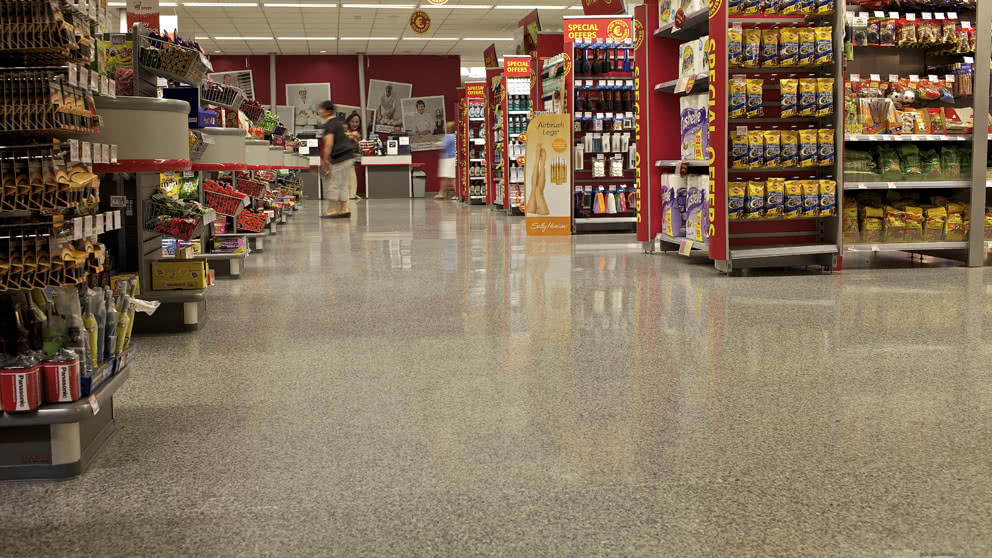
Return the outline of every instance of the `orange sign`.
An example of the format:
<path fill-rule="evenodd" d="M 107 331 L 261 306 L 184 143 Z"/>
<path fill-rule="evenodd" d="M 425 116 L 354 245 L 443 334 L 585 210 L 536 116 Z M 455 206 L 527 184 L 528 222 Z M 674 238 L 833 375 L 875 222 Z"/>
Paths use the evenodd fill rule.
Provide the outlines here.
<path fill-rule="evenodd" d="M 518 58 L 504 57 L 504 73 L 506 77 L 530 77 L 530 57 L 516 57 Z"/>
<path fill-rule="evenodd" d="M 555 138 L 552 143 L 552 148 L 555 152 L 559 153 L 563 153 L 566 149 L 568 144 L 566 142 L 563 138 Z"/>
<path fill-rule="evenodd" d="M 430 29 L 431 23 L 430 19 L 427 13 L 421 10 L 417 10 L 411 14 L 409 22 L 411 29 L 418 34 L 426 33 Z"/>
<path fill-rule="evenodd" d="M 569 236 L 571 233 L 571 217 L 532 217 L 528 215 L 526 220 L 527 228 L 527 234 L 530 236 Z"/>
<path fill-rule="evenodd" d="M 527 134 L 528 133 L 524 132 L 519 135 L 519 141 L 523 143 L 526 143 L 527 139 Z"/>
<path fill-rule="evenodd" d="M 599 39 L 617 42 L 631 38 L 631 22 L 629 18 L 605 18 L 601 19 L 564 19 L 564 26 L 565 40 L 571 42 L 580 39 L 592 40 Z"/>

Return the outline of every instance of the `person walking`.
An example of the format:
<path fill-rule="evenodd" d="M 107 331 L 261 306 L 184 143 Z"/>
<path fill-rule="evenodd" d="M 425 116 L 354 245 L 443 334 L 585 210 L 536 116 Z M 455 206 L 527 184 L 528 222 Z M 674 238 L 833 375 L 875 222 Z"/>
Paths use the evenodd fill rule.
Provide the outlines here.
<path fill-rule="evenodd" d="M 435 199 L 443 200 L 447 198 L 447 192 L 450 187 L 454 191 L 454 182 L 456 175 L 456 151 L 455 124 L 452 120 L 445 123 L 445 135 L 442 141 L 442 148 L 440 154 L 438 175 L 440 179 L 440 189 Z"/>
<path fill-rule="evenodd" d="M 361 117 L 357 111 L 353 111 L 346 119 L 346 128 L 345 133 L 354 145 L 354 157 L 357 161 L 361 154 L 359 142 L 362 140 L 362 124 Z M 357 172 L 353 165 L 350 177 L 349 189 L 350 199 L 355 200 L 360 199 L 357 193 L 358 188 Z"/>
<path fill-rule="evenodd" d="M 328 209 L 323 213 L 321 217 L 340 218 L 350 217 L 348 188 L 351 175 L 354 169 L 354 149 L 351 139 L 346 135 L 343 123 L 334 114 L 334 104 L 328 100 L 321 103 L 318 107 L 318 113 L 325 121 L 321 127 L 323 131 L 321 151 L 321 174 L 326 187 L 325 196 L 330 202 Z"/>

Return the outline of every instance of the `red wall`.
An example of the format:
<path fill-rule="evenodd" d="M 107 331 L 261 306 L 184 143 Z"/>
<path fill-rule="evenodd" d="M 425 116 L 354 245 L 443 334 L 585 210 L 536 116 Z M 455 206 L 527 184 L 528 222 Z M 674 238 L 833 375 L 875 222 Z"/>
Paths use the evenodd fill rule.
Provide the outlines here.
<path fill-rule="evenodd" d="M 461 84 L 459 56 L 438 56 L 366 55 L 365 80 L 376 79 L 412 84 L 414 97 L 443 95 L 445 99 L 446 120 L 452 120 L 456 118 L 457 89 Z M 349 105 L 360 106 L 360 94 L 358 80 L 358 57 L 347 55 L 276 55 L 276 104 L 285 104 L 285 83 L 330 83 L 333 102 Z M 271 104 L 269 62 L 268 55 L 255 56 L 210 56 L 216 72 L 249 69 L 253 71 L 256 99 L 263 104 Z M 439 189 L 437 173 L 439 150 L 413 153 L 413 162 L 424 164 L 419 168 L 427 174 L 427 191 L 433 192 Z"/>

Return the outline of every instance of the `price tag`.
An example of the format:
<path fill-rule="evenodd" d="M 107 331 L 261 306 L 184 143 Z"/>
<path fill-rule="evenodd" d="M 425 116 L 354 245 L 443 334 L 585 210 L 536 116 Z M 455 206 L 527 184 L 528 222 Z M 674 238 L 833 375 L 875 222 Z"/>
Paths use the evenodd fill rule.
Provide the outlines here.
<path fill-rule="evenodd" d="M 889 77 L 889 82 L 898 82 L 899 80 L 899 76 L 896 74 L 890 74 Z"/>
<path fill-rule="evenodd" d="M 859 74 L 851 74 L 850 76 L 850 80 L 853 82 L 859 82 L 861 79 Z"/>
<path fill-rule="evenodd" d="M 889 14 L 889 18 L 894 19 L 899 19 L 899 13 L 894 11 L 890 11 Z"/>
<path fill-rule="evenodd" d="M 83 66 L 79 66 L 78 73 L 77 82 L 77 86 L 86 90 L 89 86 L 89 70 Z"/>
<path fill-rule="evenodd" d="M 110 96 L 110 80 L 107 76 L 102 76 L 101 81 L 101 91 L 102 95 L 106 96 Z"/>
<path fill-rule="evenodd" d="M 916 19 L 916 15 L 911 13 L 910 14 L 906 14 L 906 19 L 909 21 L 915 21 Z"/>
<path fill-rule="evenodd" d="M 79 240 L 83 238 L 84 230 L 83 222 L 83 218 L 77 217 L 72 220 L 73 232 L 73 240 Z"/>
<path fill-rule="evenodd" d="M 748 127 L 746 126 L 736 126 L 736 131 L 739 136 L 746 136 L 748 132 Z"/>
<path fill-rule="evenodd" d="M 914 141 L 918 141 L 924 138 L 922 137 L 924 136 L 912 134 L 914 135 L 909 135 L 909 140 Z"/>
<path fill-rule="evenodd" d="M 970 29 L 972 28 L 971 23 L 972 22 L 966 21 L 962 21 L 960 22 L 963 29 Z"/>
<path fill-rule="evenodd" d="M 862 183 L 855 184 L 857 189 L 865 189 L 867 188 L 866 184 Z"/>
<path fill-rule="evenodd" d="M 694 74 L 690 74 L 687 81 L 686 86 L 684 91 L 689 92 L 693 90 L 694 85 L 696 77 L 696 75 Z"/>
<path fill-rule="evenodd" d="M 115 230 L 121 228 L 121 214 L 120 210 L 117 210 L 113 212 L 113 216 L 114 228 Z"/>
<path fill-rule="evenodd" d="M 896 184 L 892 182 L 888 182 L 886 186 L 890 189 L 894 189 L 896 188 Z"/>
<path fill-rule="evenodd" d="M 687 91 L 687 87 L 689 79 L 688 75 L 681 76 L 678 81 L 675 88 L 675 93 L 682 93 Z"/>
<path fill-rule="evenodd" d="M 111 147 L 111 163 L 114 164 L 118 163 L 118 146 L 114 143 Z"/>
<path fill-rule="evenodd" d="M 928 79 L 932 82 L 936 82 L 940 80 L 939 79 L 937 75 L 928 75 Z"/>
<path fill-rule="evenodd" d="M 116 98 L 116 81 L 112 79 L 108 79 L 108 96 L 111 98 Z"/>
<path fill-rule="evenodd" d="M 974 61 L 974 57 L 973 57 L 968 56 L 964 57 L 964 62 L 967 64 L 974 64 L 975 60 Z"/>
<path fill-rule="evenodd" d="M 616 80 L 614 80 L 610 79 L 612 80 L 607 80 L 607 87 L 608 87 L 612 88 L 616 86 Z"/>
<path fill-rule="evenodd" d="M 113 219 L 113 213 L 111 212 L 103 213 L 104 217 L 104 225 L 105 231 L 110 231 L 115 230 Z"/>
<path fill-rule="evenodd" d="M 883 135 L 881 136 L 884 141 L 892 141 L 894 140 L 894 136 L 890 135 Z"/>
<path fill-rule="evenodd" d="M 871 81 L 881 81 L 881 77 L 880 74 L 871 74 L 870 77 Z"/>
<path fill-rule="evenodd" d="M 96 215 L 94 218 L 94 234 L 97 235 L 102 234 L 105 230 L 105 219 L 103 215 Z"/>
<path fill-rule="evenodd" d="M 876 244 L 872 244 L 871 246 L 871 250 L 874 252 L 876 252 L 880 251 L 880 245 Z"/>
<path fill-rule="evenodd" d="M 81 162 L 86 163 L 92 163 L 92 147 L 90 143 L 83 141 L 81 144 Z"/>
<path fill-rule="evenodd" d="M 80 161 L 79 154 L 79 141 L 73 139 L 69 141 L 70 145 L 70 162 L 76 162 Z"/>
<path fill-rule="evenodd" d="M 102 159 L 104 163 L 110 163 L 110 144 L 102 144 Z"/>
<path fill-rule="evenodd" d="M 92 237 L 94 228 L 93 220 L 93 216 L 83 216 L 83 233 L 84 237 Z"/>
<path fill-rule="evenodd" d="M 949 74 L 945 75 L 945 81 L 946 81 L 952 84 L 955 82 L 955 76 L 952 74 Z"/>
<path fill-rule="evenodd" d="M 121 208 L 125 207 L 126 203 L 126 197 L 122 195 L 111 195 L 110 198 L 110 206 L 114 208 Z"/>
<path fill-rule="evenodd" d="M 953 20 L 957 20 L 958 18 L 958 14 L 955 12 L 948 12 L 947 15 L 947 19 Z"/>
<path fill-rule="evenodd" d="M 919 76 L 917 75 L 910 75 L 909 78 L 911 82 L 918 82 L 919 80 Z"/>
<path fill-rule="evenodd" d="M 73 86 L 77 86 L 78 80 L 78 67 L 74 64 L 69 63 L 68 68 L 68 81 L 69 85 Z"/>
<path fill-rule="evenodd" d="M 922 12 L 922 19 L 925 20 L 932 20 L 933 18 L 932 13 L 928 12 Z"/>
<path fill-rule="evenodd" d="M 877 11 L 874 11 L 874 17 L 880 18 L 884 18 L 886 16 L 885 15 L 884 11 L 879 10 L 875 10 Z"/>
<path fill-rule="evenodd" d="M 934 14 L 935 19 L 938 20 L 943 20 L 945 19 L 944 14 L 945 13 L 939 12 L 938 12 Z"/>
<path fill-rule="evenodd" d="M 94 416 L 98 414 L 100 410 L 100 406 L 97 398 L 95 394 L 89 396 L 88 401 L 91 407 Z"/>
<path fill-rule="evenodd" d="M 682 239 L 680 243 L 679 254 L 683 256 L 689 256 L 693 245 L 693 241 L 688 239 Z"/>

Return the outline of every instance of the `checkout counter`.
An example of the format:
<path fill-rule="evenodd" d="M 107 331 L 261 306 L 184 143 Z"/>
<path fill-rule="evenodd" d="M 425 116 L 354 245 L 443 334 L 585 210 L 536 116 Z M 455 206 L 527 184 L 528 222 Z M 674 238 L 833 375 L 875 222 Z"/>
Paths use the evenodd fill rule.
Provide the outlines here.
<path fill-rule="evenodd" d="M 363 173 L 365 178 L 365 196 L 369 199 L 402 198 L 409 198 L 414 196 L 413 173 L 414 168 L 424 165 L 421 163 L 413 163 L 410 149 L 409 136 L 405 134 L 392 134 L 385 147 L 386 154 L 374 156 L 364 155 L 356 163 L 358 172 Z"/>

